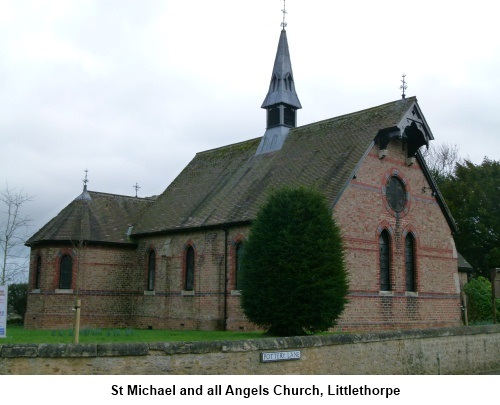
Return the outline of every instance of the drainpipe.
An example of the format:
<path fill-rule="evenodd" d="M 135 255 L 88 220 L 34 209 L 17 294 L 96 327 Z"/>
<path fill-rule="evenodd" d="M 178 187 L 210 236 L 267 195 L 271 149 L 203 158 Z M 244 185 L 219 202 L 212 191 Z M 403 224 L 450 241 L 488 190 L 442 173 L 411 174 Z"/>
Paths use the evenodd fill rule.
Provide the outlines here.
<path fill-rule="evenodd" d="M 224 296 L 223 319 L 223 331 L 227 331 L 227 302 L 228 296 L 227 292 L 228 286 L 228 257 L 227 259 L 228 253 L 228 231 L 226 227 L 221 227 L 224 232 Z"/>

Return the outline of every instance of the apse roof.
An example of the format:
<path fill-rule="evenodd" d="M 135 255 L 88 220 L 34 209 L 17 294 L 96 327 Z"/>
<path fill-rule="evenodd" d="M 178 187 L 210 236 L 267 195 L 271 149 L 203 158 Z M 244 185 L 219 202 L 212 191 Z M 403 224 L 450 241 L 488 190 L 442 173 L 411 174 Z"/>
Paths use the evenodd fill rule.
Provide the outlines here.
<path fill-rule="evenodd" d="M 142 211 L 154 200 L 150 198 L 140 198 L 90 191 L 85 188 L 84 192 L 76 198 L 57 215 L 37 232 L 25 244 L 31 246 L 43 243 L 89 241 L 94 242 L 116 244 L 132 244 L 127 235 L 127 231 L 135 222 Z"/>

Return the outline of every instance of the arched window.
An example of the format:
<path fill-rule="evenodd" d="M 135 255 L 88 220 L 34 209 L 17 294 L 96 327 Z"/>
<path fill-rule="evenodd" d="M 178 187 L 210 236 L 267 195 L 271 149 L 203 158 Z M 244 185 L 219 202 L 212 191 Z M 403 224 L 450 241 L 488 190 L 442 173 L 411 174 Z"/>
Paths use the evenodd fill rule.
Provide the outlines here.
<path fill-rule="evenodd" d="M 194 250 L 192 246 L 188 246 L 185 253 L 185 290 L 188 291 L 194 291 L 194 281 L 195 261 L 195 257 Z"/>
<path fill-rule="evenodd" d="M 155 277 L 156 263 L 156 259 L 155 250 L 151 249 L 148 256 L 148 276 L 147 287 L 148 291 L 153 291 L 155 287 Z"/>
<path fill-rule="evenodd" d="M 59 289 L 71 289 L 72 281 L 72 270 L 73 262 L 71 256 L 65 254 L 61 259 L 60 266 Z"/>
<path fill-rule="evenodd" d="M 388 233 L 385 229 L 381 234 L 379 238 L 380 274 L 380 287 L 381 291 L 391 291 L 390 278 L 390 238 Z"/>
<path fill-rule="evenodd" d="M 242 242 L 238 242 L 235 249 L 235 286 L 236 290 L 240 290 L 241 288 L 241 260 L 243 252 L 243 244 Z"/>
<path fill-rule="evenodd" d="M 35 275 L 34 286 L 35 289 L 40 289 L 41 274 L 42 260 L 41 256 L 39 255 L 38 254 L 36 261 Z"/>
<path fill-rule="evenodd" d="M 414 292 L 416 290 L 415 285 L 415 243 L 414 236 L 410 233 L 408 233 L 405 240 L 405 257 L 406 279 L 406 291 Z"/>

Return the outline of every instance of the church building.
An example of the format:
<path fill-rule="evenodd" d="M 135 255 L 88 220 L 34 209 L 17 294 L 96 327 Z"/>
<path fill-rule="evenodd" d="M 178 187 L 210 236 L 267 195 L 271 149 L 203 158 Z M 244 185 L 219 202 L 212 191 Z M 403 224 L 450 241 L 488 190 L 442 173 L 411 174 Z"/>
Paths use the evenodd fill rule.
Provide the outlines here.
<path fill-rule="evenodd" d="M 338 322 L 336 330 L 372 330 L 456 326 L 461 324 L 460 289 L 454 240 L 455 223 L 419 151 L 434 138 L 416 98 L 406 97 L 364 110 L 297 127 L 297 111 L 302 108 L 296 91 L 285 27 L 282 28 L 268 92 L 262 105 L 266 112 L 265 134 L 261 137 L 198 153 L 160 196 L 151 199 L 89 191 L 85 183 L 84 191 L 26 242 L 31 249 L 28 306 L 25 321 L 26 328 L 70 328 L 73 323 L 75 298 L 81 299 L 81 327 L 226 330 L 250 330 L 255 328 L 245 317 L 240 307 L 240 257 L 253 220 L 271 191 L 286 186 L 315 188 L 323 193 L 342 232 L 349 279 L 348 304 Z"/>

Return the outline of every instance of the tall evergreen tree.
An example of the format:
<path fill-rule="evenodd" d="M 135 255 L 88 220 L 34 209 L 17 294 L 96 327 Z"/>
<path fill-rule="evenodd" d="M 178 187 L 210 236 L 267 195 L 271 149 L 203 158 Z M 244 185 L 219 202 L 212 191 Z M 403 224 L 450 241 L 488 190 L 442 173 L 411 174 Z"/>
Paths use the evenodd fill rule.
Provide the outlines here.
<path fill-rule="evenodd" d="M 269 334 L 281 336 L 299 335 L 324 331 L 333 326 L 343 310 L 347 300 L 348 283 L 344 260 L 344 255 L 340 231 L 333 218 L 325 198 L 318 192 L 302 188 L 292 189 L 285 188 L 275 192 L 261 209 L 250 230 L 248 240 L 245 244 L 242 260 L 242 308 L 250 321 L 267 330 Z"/>
<path fill-rule="evenodd" d="M 458 226 L 458 233 L 454 236 L 457 248 L 468 261 L 485 276 L 489 278 L 489 270 L 493 267 L 500 267 L 500 162 L 485 158 L 481 164 L 477 165 L 467 160 L 456 165 L 455 173 L 443 179 L 440 184 L 441 191 Z"/>

